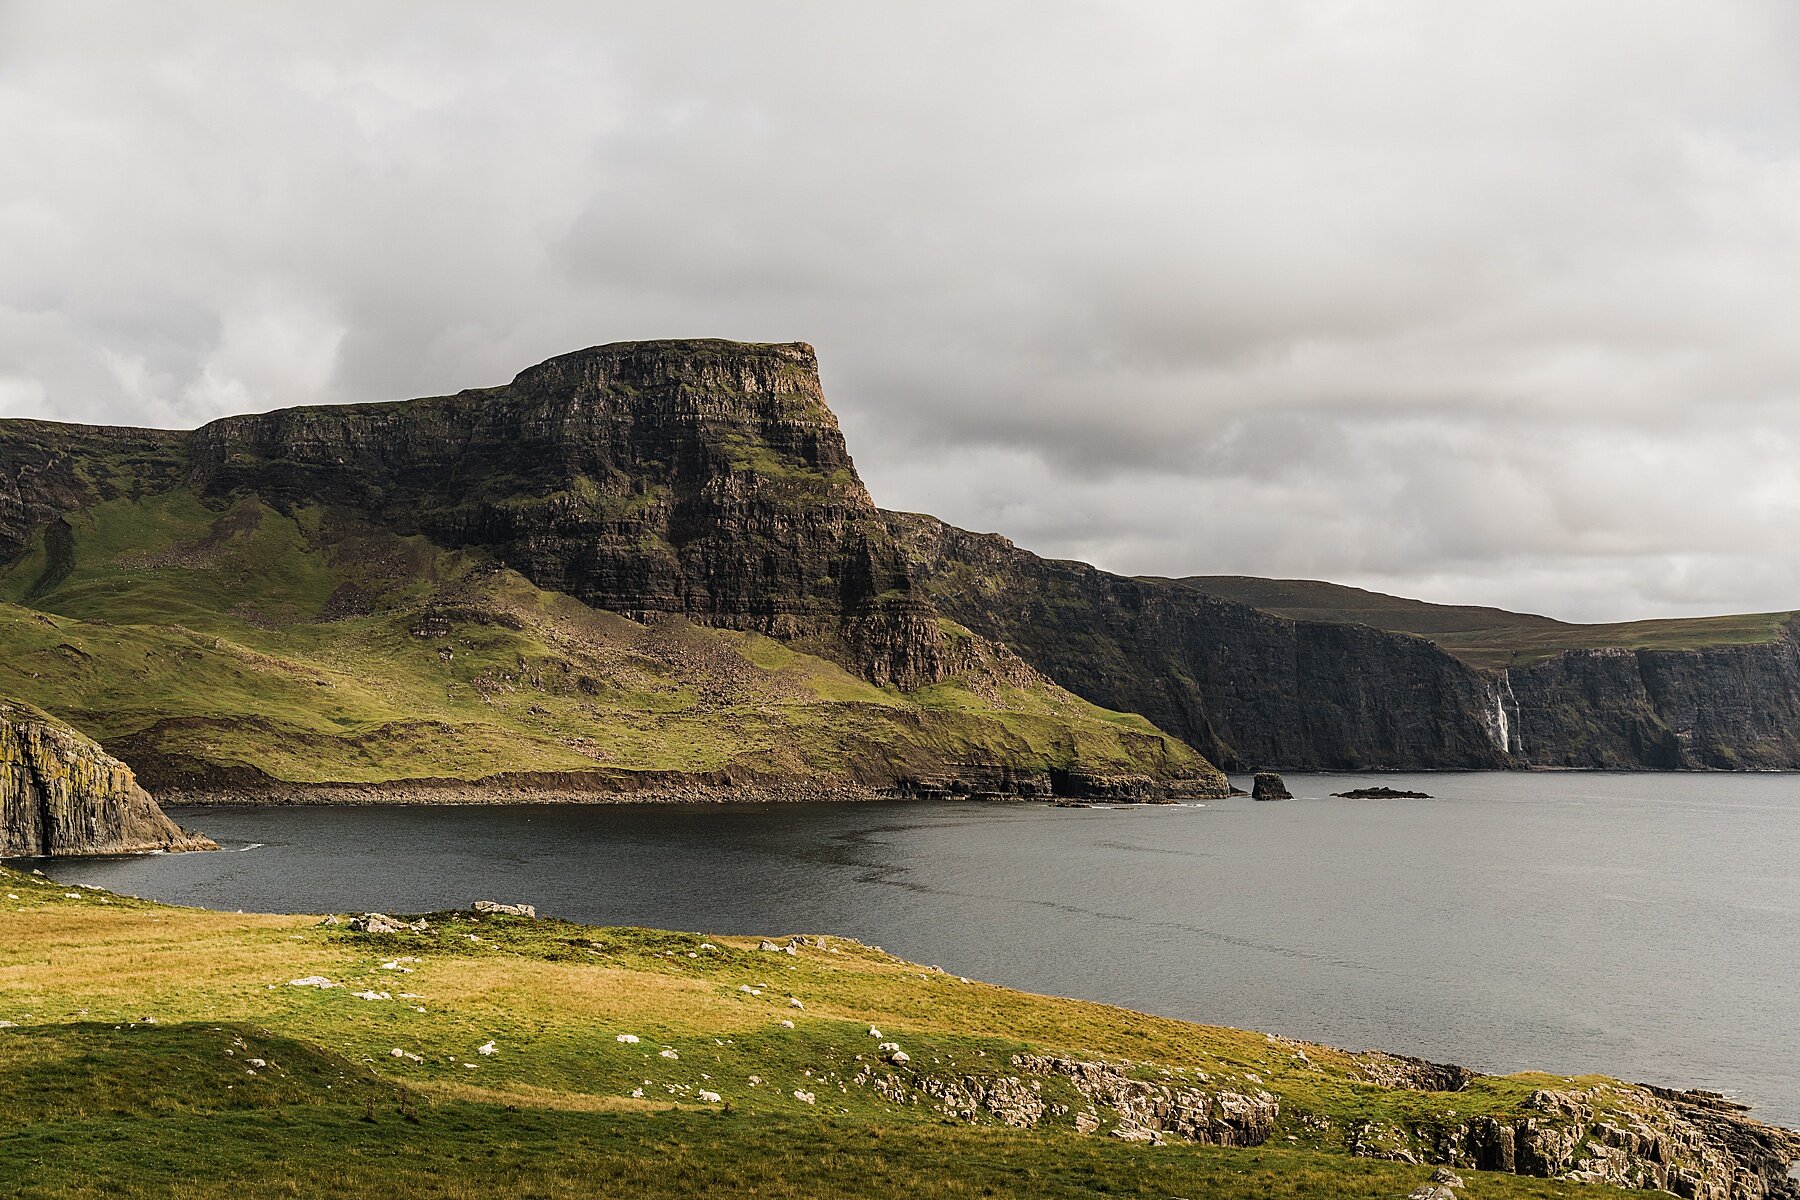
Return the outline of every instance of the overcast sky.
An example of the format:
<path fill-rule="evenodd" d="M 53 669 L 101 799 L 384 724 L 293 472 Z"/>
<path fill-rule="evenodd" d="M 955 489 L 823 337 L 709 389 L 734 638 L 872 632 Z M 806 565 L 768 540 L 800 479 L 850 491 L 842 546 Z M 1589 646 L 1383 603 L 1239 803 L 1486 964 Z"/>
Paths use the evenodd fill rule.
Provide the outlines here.
<path fill-rule="evenodd" d="M 1800 606 L 1800 5 L 1727 1 L 1087 3 L 347 4 L 0 3 L 0 415 L 175 426 L 288 404 L 409 397 L 501 382 L 548 355 L 612 340 L 675 336 L 812 341 L 856 459 L 877 500 L 1130 573 L 1233 573 L 1325 578 L 1439 600 L 1490 603 L 1585 620 Z"/>

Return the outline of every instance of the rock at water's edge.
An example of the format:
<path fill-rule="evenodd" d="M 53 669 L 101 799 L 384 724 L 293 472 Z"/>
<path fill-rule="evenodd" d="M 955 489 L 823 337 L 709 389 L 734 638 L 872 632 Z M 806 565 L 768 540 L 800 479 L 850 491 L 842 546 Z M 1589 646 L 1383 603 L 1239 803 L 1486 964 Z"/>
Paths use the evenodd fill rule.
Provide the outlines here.
<path fill-rule="evenodd" d="M 0 856 L 70 856 L 217 849 L 211 840 L 184 831 L 170 821 L 125 764 L 105 753 L 94 741 L 33 707 L 0 699 Z"/>
<path fill-rule="evenodd" d="M 1255 774 L 1251 795 L 1253 799 L 1260 801 L 1293 799 L 1292 794 L 1288 791 L 1282 778 L 1278 773 L 1265 771 Z"/>

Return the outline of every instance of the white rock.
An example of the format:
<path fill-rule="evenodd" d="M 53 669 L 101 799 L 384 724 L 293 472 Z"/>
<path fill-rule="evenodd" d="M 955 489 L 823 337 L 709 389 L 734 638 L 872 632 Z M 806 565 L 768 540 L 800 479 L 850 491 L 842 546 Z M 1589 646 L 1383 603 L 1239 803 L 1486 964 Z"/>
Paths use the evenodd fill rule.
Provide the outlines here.
<path fill-rule="evenodd" d="M 620 1043 L 627 1044 L 637 1044 L 641 1041 L 638 1036 L 630 1034 L 618 1034 L 615 1040 Z"/>
<path fill-rule="evenodd" d="M 390 994 L 385 992 L 377 992 L 371 990 L 353 993 L 354 997 L 367 1001 L 385 1001 L 391 999 Z"/>
<path fill-rule="evenodd" d="M 472 911 L 490 914 L 519 916 L 535 918 L 536 914 L 534 906 L 526 904 L 508 904 L 487 900 L 473 902 Z"/>
<path fill-rule="evenodd" d="M 910 1056 L 903 1051 L 897 1049 L 887 1056 L 887 1061 L 896 1066 L 904 1066 L 910 1062 Z"/>
<path fill-rule="evenodd" d="M 325 989 L 343 986 L 321 976 L 309 976 L 290 981 L 290 986 L 301 987 L 309 987 Z"/>
<path fill-rule="evenodd" d="M 642 1087 L 637 1087 L 632 1090 L 630 1094 L 631 1097 L 641 1099 L 646 1096 Z"/>
<path fill-rule="evenodd" d="M 796 1028 L 795 1023 L 791 1020 L 785 1019 L 780 1022 L 781 1026 L 788 1029 L 792 1029 Z"/>
<path fill-rule="evenodd" d="M 803 1103 L 810 1105 L 815 1104 L 815 1095 L 811 1092 L 799 1090 L 795 1090 L 792 1094 L 795 1099 Z"/>
<path fill-rule="evenodd" d="M 665 1048 L 659 1052 L 661 1058 L 673 1060 L 678 1060 L 680 1056 L 677 1051 L 671 1048 Z"/>
<path fill-rule="evenodd" d="M 252 1058 L 247 1060 L 249 1066 L 256 1068 L 266 1068 L 267 1064 L 266 1061 L 260 1058 Z"/>
<path fill-rule="evenodd" d="M 703 951 L 716 951 L 718 947 L 708 942 L 704 942 L 700 944 L 699 949 Z"/>
<path fill-rule="evenodd" d="M 879 1053 L 887 1054 L 899 1051 L 901 1048 L 897 1043 L 889 1041 L 883 1042 L 877 1048 Z"/>

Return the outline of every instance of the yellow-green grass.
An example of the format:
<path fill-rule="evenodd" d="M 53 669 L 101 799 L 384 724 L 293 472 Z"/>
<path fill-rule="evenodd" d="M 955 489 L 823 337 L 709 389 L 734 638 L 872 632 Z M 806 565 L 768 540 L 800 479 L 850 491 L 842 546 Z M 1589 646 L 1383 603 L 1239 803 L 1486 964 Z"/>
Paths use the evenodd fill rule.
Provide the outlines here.
<path fill-rule="evenodd" d="M 1779 640 L 1796 612 L 1791 611 L 1576 625 L 1546 617 L 1478 606 L 1440 605 L 1320 581 L 1267 579 L 1235 576 L 1207 576 L 1178 581 L 1205 593 L 1242 603 L 1291 620 L 1360 624 L 1383 630 L 1428 638 L 1450 653 L 1481 669 L 1524 667 L 1570 650 L 1630 649 L 1693 650 L 1717 646 L 1761 644 Z"/>
<path fill-rule="evenodd" d="M 0 1194 L 24 1196 L 598 1195 L 915 1196 L 1399 1197 L 1423 1182 L 1427 1168 L 1353 1158 L 1341 1149 L 1342 1128 L 1357 1119 L 1426 1123 L 1512 1109 L 1536 1086 L 1594 1083 L 1537 1076 L 1487 1080 L 1454 1095 L 1399 1091 L 1359 1082 L 1351 1055 L 1279 1040 L 969 982 L 836 938 L 789 955 L 756 949 L 758 940 L 458 914 L 431 915 L 429 933 L 369 936 L 308 918 L 223 914 L 155 905 L 0 869 L 0 1020 L 0 1066 L 9 1112 L 0 1134 Z M 1250 1088 L 1252 1077 L 1282 1098 L 1277 1136 L 1259 1149 L 1135 1145 L 1053 1124 L 1021 1131 L 884 1100 L 852 1077 L 875 1053 L 871 1025 L 910 1050 L 916 1070 L 947 1075 L 1003 1073 L 1021 1049 L 1130 1060 L 1142 1076 Z M 1604 1188 L 1468 1173 L 1470 1197 L 1617 1196 Z M 345 985 L 323 990 L 290 984 L 311 974 Z"/>
<path fill-rule="evenodd" d="M 978 655 L 961 677 L 923 693 L 876 687 L 823 656 L 755 634 L 709 629 L 673 617 L 644 625 L 544 590 L 474 554 L 445 552 L 419 537 L 398 537 L 316 508 L 281 513 L 252 498 L 216 510 L 182 488 L 149 497 L 113 500 L 75 514 L 0 575 L 0 693 L 34 703 L 96 738 L 161 783 L 247 770 L 293 784 L 476 780 L 504 773 L 723 772 L 836 780 L 949 761 L 985 761 L 1032 771 L 1071 766 L 1126 771 L 1199 768 L 1199 758 L 1146 723 L 1102 710 L 1042 681 L 1019 687 Z"/>

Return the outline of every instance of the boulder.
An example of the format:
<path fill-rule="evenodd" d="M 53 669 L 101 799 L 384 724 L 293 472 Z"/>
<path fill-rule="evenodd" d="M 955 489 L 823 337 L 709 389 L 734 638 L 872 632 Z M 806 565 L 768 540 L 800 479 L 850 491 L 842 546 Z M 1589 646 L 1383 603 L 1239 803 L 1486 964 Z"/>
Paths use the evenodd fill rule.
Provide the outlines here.
<path fill-rule="evenodd" d="M 1265 771 L 1255 774 L 1251 795 L 1254 800 L 1263 801 L 1292 799 L 1292 795 L 1287 789 L 1281 776 L 1277 772 Z"/>
<path fill-rule="evenodd" d="M 472 907 L 473 911 L 486 914 L 518 916 L 536 919 L 537 914 L 534 906 L 527 904 L 509 904 L 488 900 L 475 901 Z"/>

